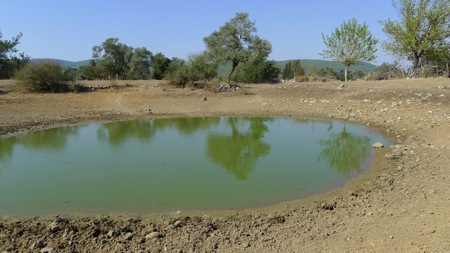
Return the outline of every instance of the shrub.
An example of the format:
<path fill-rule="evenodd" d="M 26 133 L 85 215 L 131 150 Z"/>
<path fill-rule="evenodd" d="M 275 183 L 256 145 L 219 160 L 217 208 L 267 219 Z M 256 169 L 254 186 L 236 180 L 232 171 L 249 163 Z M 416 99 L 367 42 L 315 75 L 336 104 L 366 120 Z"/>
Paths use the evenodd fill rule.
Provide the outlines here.
<path fill-rule="evenodd" d="M 296 76 L 295 81 L 298 82 L 309 82 L 309 77 L 305 76 Z"/>
<path fill-rule="evenodd" d="M 30 91 L 43 92 L 65 92 L 69 90 L 69 84 L 73 77 L 60 65 L 55 62 L 47 61 L 32 63 L 26 66 L 16 74 L 16 79 Z"/>
<path fill-rule="evenodd" d="M 369 74 L 366 78 L 368 80 L 386 80 L 403 78 L 404 76 L 402 72 L 401 67 L 398 63 L 394 62 L 393 64 L 385 63 L 383 63 L 379 66 L 375 68 L 373 72 Z"/>

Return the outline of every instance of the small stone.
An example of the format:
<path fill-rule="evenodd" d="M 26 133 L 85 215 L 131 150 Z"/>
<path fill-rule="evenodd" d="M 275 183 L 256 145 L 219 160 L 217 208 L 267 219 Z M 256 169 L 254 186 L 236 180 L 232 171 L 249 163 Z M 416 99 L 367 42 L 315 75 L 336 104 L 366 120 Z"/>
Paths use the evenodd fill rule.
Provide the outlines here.
<path fill-rule="evenodd" d="M 119 234 L 115 231 L 113 230 L 110 230 L 109 232 L 108 230 L 107 237 L 109 237 L 109 238 L 117 236 Z"/>
<path fill-rule="evenodd" d="M 37 241 L 34 243 L 33 243 L 31 247 L 32 249 L 43 248 L 46 246 L 45 242 L 41 241 L 43 240 L 39 240 Z"/>
<path fill-rule="evenodd" d="M 181 223 L 182 222 L 178 220 L 174 223 L 174 227 L 178 227 L 182 225 Z"/>
<path fill-rule="evenodd" d="M 428 193 L 430 195 L 436 194 L 436 190 L 432 189 L 433 190 L 429 190 Z"/>
<path fill-rule="evenodd" d="M 51 222 L 53 223 L 50 223 L 49 228 L 49 230 L 53 233 L 58 232 L 60 230 L 60 226 L 55 222 Z"/>
<path fill-rule="evenodd" d="M 380 142 L 376 142 L 371 146 L 374 148 L 382 148 L 385 146 Z"/>
<path fill-rule="evenodd" d="M 147 239 L 152 239 L 157 238 L 161 235 L 160 234 L 159 232 L 152 232 L 148 234 L 144 237 Z"/>
<path fill-rule="evenodd" d="M 124 237 L 125 240 L 131 240 L 133 238 L 134 234 L 130 232 L 128 233 L 126 233 Z"/>
<path fill-rule="evenodd" d="M 43 248 L 39 251 L 42 253 L 52 253 L 54 249 L 50 247 L 46 247 L 44 248 Z"/>
<path fill-rule="evenodd" d="M 207 97 L 203 97 L 202 100 L 203 101 L 207 101 Z"/>

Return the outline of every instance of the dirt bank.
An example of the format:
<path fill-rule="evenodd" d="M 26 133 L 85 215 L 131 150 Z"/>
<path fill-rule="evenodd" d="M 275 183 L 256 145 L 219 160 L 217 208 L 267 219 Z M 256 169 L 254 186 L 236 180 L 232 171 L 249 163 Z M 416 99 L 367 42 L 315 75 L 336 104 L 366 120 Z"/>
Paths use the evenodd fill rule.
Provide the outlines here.
<path fill-rule="evenodd" d="M 238 212 L 181 212 L 153 215 L 112 214 L 33 217 L 0 217 L 0 252 L 301 252 L 450 252 L 450 79 L 415 79 L 394 81 L 334 83 L 288 83 L 269 85 L 249 85 L 238 91 L 219 93 L 203 90 L 177 89 L 155 81 L 119 83 L 106 82 L 88 84 L 112 87 L 87 93 L 49 94 L 31 94 L 7 81 L 0 81 L 0 132 L 2 138 L 25 131 L 87 122 L 121 120 L 142 117 L 199 116 L 220 115 L 261 115 L 334 118 L 368 125 L 391 137 L 396 144 L 381 151 L 367 173 L 344 187 L 323 195 L 255 210 L 245 210 Z"/>

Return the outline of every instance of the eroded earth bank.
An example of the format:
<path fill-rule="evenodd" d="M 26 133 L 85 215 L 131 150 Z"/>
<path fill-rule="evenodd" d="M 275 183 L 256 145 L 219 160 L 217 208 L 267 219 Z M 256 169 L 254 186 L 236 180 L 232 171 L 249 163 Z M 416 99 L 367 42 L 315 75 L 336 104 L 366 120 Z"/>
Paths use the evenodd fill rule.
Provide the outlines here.
<path fill-rule="evenodd" d="M 0 218 L 0 252 L 325 252 L 450 252 L 450 79 L 414 79 L 376 82 L 361 81 L 345 83 L 293 83 L 248 85 L 237 91 L 216 93 L 212 91 L 174 88 L 161 82 L 149 81 L 120 83 L 108 88 L 85 93 L 45 94 L 28 93 L 10 81 L 0 81 L 0 133 L 3 138 L 26 131 L 89 122 L 124 120 L 142 117 L 153 117 L 241 115 L 311 117 L 340 119 L 367 125 L 388 136 L 396 144 L 380 151 L 366 174 L 350 182 L 344 187 L 321 195 L 255 210 L 229 211 L 177 212 L 151 215 L 123 214 L 88 214 L 52 215 L 36 217 L 5 215 Z M 111 86 L 107 82 L 88 85 Z"/>

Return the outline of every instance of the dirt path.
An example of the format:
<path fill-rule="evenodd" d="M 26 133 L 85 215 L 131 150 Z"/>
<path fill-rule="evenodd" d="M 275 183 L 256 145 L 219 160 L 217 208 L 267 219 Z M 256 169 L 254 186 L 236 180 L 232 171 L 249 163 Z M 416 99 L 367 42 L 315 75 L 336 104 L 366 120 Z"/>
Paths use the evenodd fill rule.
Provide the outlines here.
<path fill-rule="evenodd" d="M 31 94 L 7 82 L 0 82 L 0 133 L 4 139 L 9 135 L 36 129 L 88 122 L 119 120 L 143 117 L 203 116 L 216 115 L 262 115 L 302 117 L 317 117 L 341 119 L 368 125 L 391 137 L 396 145 L 380 151 L 368 173 L 349 183 L 344 187 L 323 195 L 260 209 L 235 212 L 208 212 L 172 213 L 143 216 L 128 214 L 112 214 L 33 217 L 0 217 L 0 252 L 260 252 L 450 252 L 450 79 L 416 79 L 377 82 L 323 83 L 287 83 L 272 85 L 249 85 L 236 92 L 218 93 L 203 90 L 177 89 L 155 81 L 133 82 L 130 88 L 121 84 L 117 87 L 88 93 L 70 94 Z"/>

